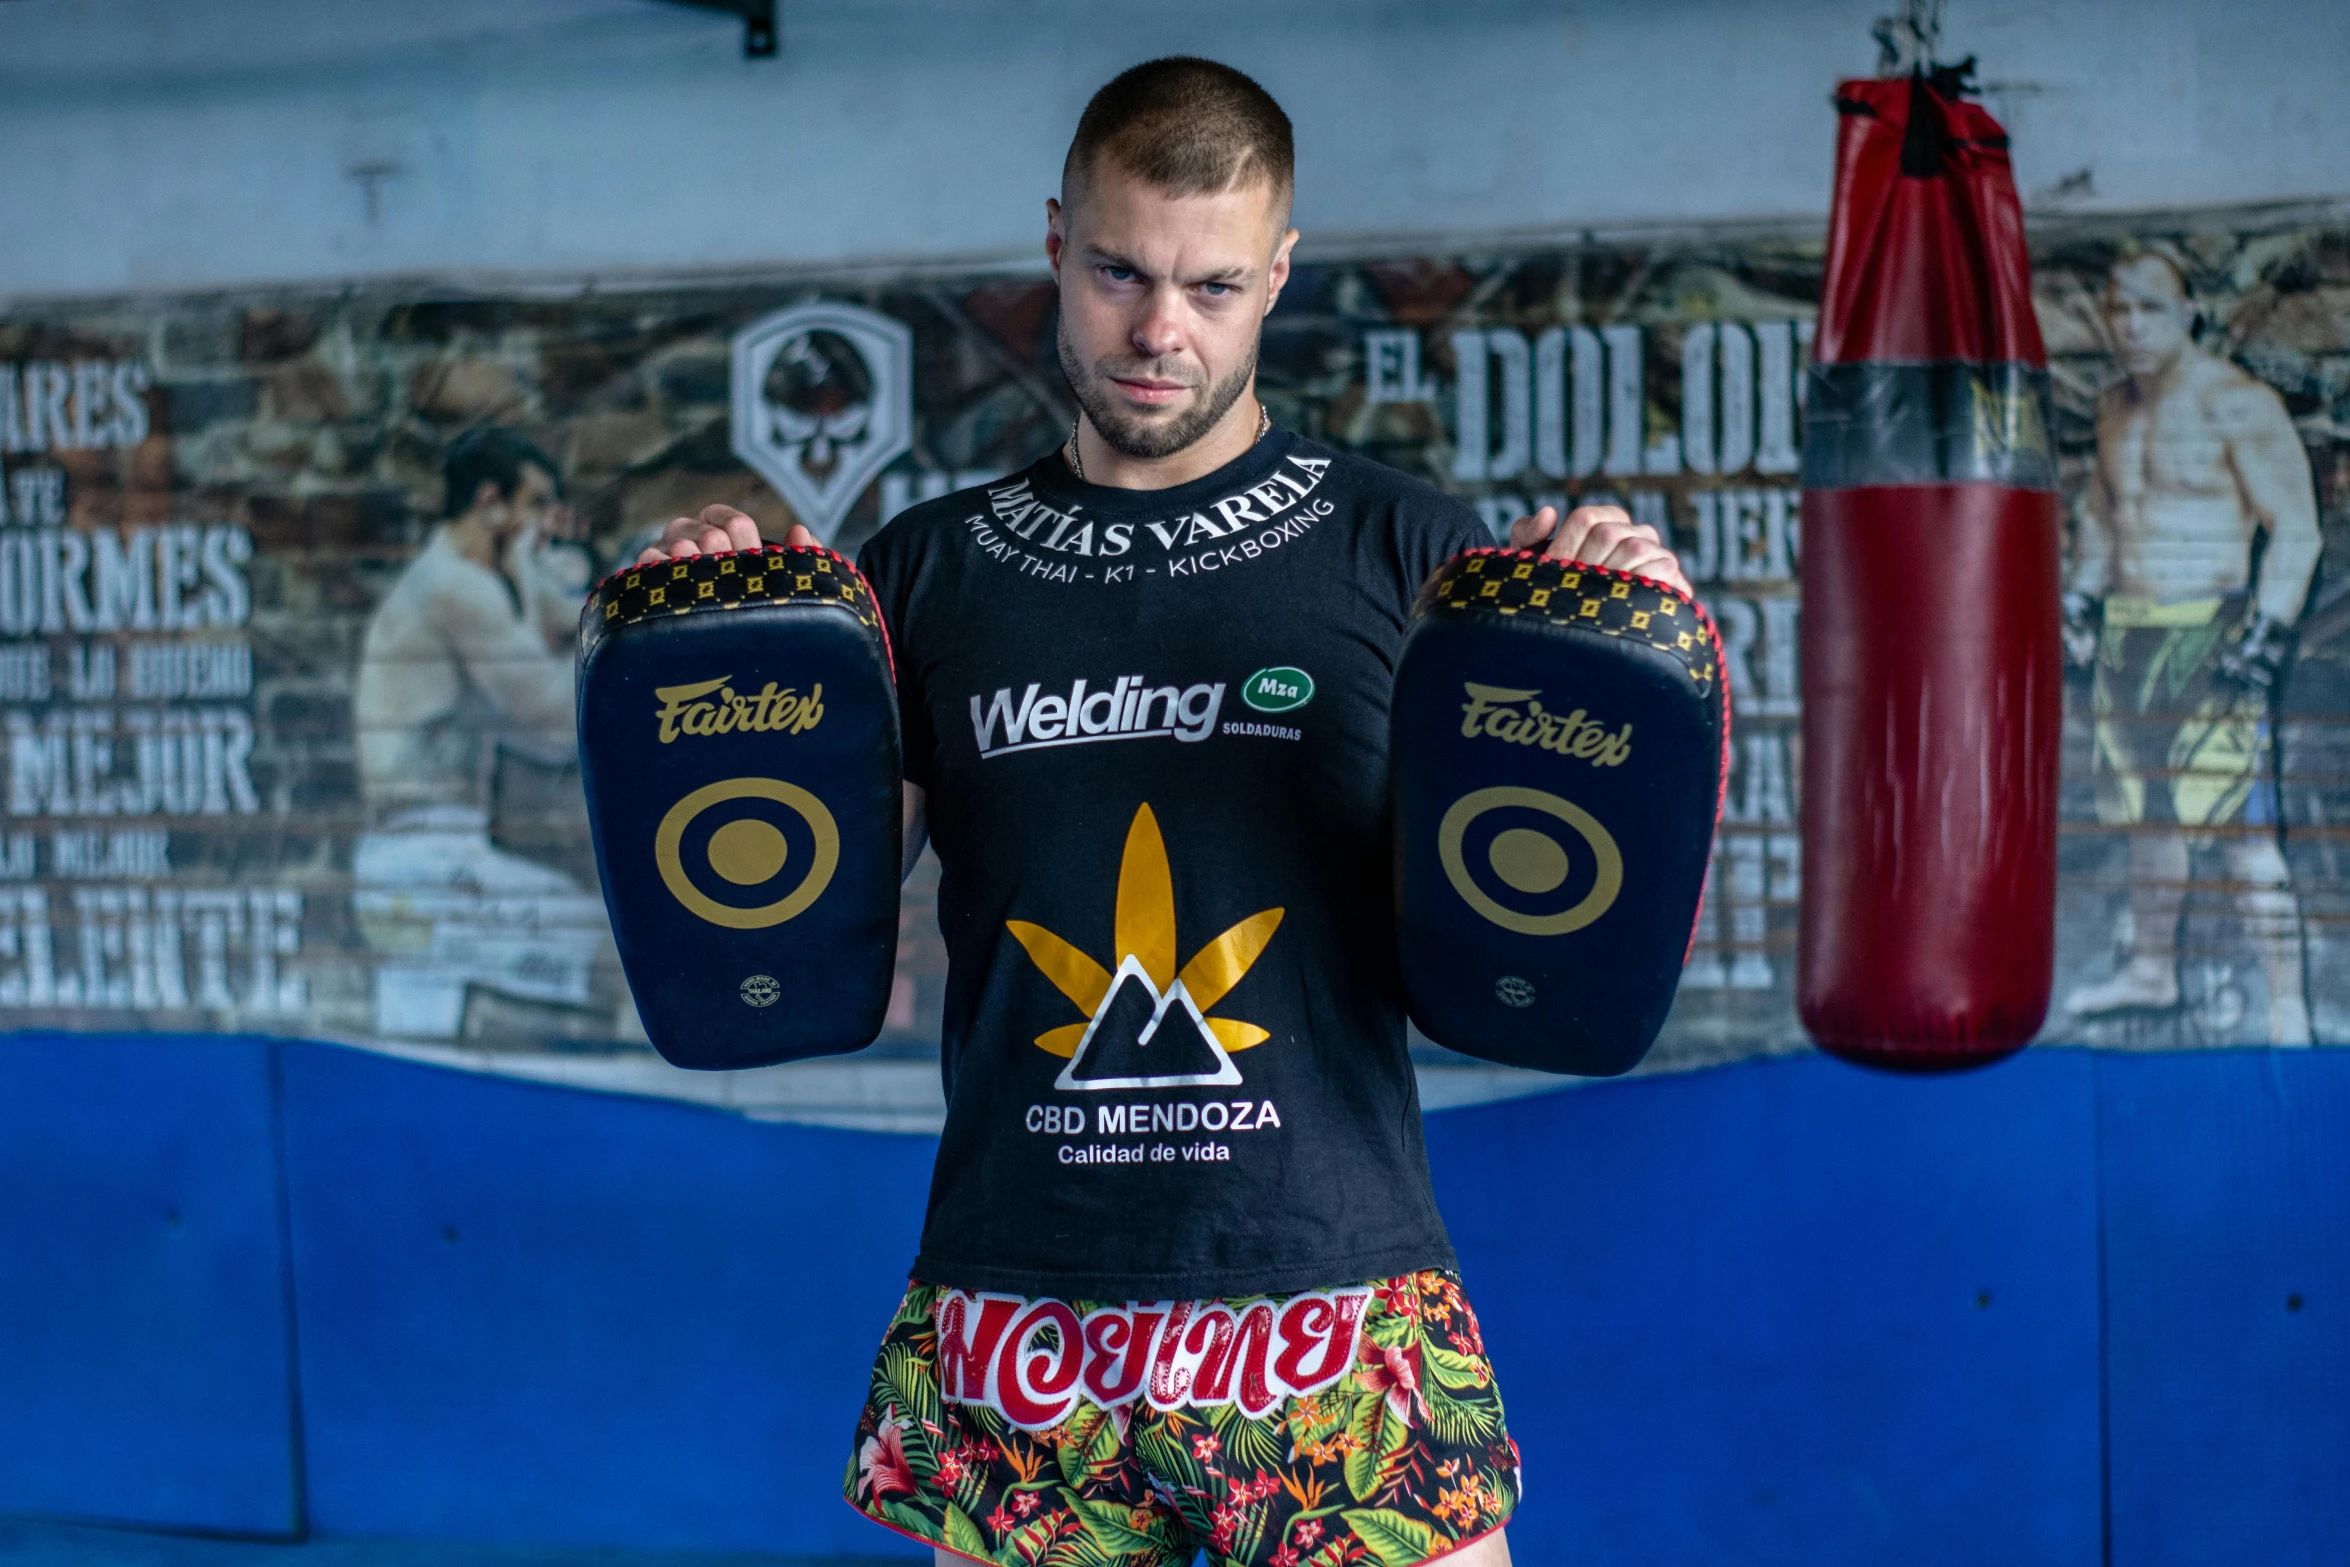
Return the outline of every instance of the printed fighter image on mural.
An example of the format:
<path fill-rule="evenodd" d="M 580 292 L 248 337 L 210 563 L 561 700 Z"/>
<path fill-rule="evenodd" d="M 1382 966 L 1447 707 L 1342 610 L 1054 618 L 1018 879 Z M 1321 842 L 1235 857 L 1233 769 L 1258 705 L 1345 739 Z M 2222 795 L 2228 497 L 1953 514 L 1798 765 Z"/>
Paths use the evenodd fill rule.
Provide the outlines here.
<path fill-rule="evenodd" d="M 573 735 L 575 623 L 588 589 L 675 516 L 723 502 L 850 552 L 915 501 L 971 489 L 970 536 L 1014 571 L 1221 570 L 1312 524 L 1317 475 L 1113 541 L 1001 481 L 1065 441 L 1076 411 L 1057 368 L 1050 282 L 1002 275 L 494 293 L 222 294 L 14 308 L 0 319 L 0 1007 L 17 1026 L 252 1029 L 512 1059 L 649 1056 L 613 951 L 586 837 Z M 2070 219 L 2034 233 L 2035 296 L 2052 363 L 2051 432 L 2066 500 L 2067 740 L 2056 1000 L 2044 1037 L 2121 1048 L 2350 1042 L 2344 860 L 2350 797 L 2350 233 L 2246 218 L 2234 228 Z M 1816 236 L 1766 234 L 1301 262 L 1263 338 L 1262 390 L 1277 423 L 1424 478 L 1469 500 L 1497 533 L 1538 506 L 1610 499 L 1665 534 L 1718 626 L 1735 721 L 1731 776 L 1677 1008 L 1645 1070 L 1674 1070 L 1795 1047 L 1803 405 L 1821 262 Z M 972 700 L 982 753 L 1094 737 L 1088 713 L 1183 747 L 1277 737 L 1302 686 L 1224 692 L 1161 672 L 1107 670 L 1075 691 L 1011 683 Z M 884 1053 L 919 1059 L 936 1043 L 945 973 L 927 857 L 908 885 Z M 1058 1026 L 1073 1053 L 1130 954 L 1156 1005 L 1183 983 L 1114 931 L 1037 933 L 1084 1020 Z"/>

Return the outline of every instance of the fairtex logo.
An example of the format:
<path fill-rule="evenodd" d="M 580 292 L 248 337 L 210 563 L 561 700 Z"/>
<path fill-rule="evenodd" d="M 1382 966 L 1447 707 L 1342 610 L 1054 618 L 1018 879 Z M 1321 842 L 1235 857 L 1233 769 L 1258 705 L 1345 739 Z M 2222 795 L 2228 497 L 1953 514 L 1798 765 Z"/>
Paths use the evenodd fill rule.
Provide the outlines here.
<path fill-rule="evenodd" d="M 702 736 L 741 732 L 805 732 L 820 723 L 824 710 L 820 682 L 804 698 L 793 687 L 780 690 L 771 680 L 757 693 L 747 697 L 734 692 L 728 675 L 713 680 L 654 689 L 661 705 L 655 710 L 659 743 L 669 744 L 682 735 Z"/>
<path fill-rule="evenodd" d="M 1565 714 L 1544 710 L 1537 689 L 1510 689 L 1465 682 L 1461 734 L 1465 737 L 1490 737 L 1508 744 L 1535 745 L 1561 755 L 1586 760 L 1596 767 L 1620 766 L 1631 755 L 1633 726 L 1629 720 L 1613 735 L 1580 706 Z"/>
<path fill-rule="evenodd" d="M 984 758 L 1038 748 L 1102 741 L 1166 737 L 1186 742 L 1202 741 L 1213 733 L 1226 687 L 1221 683 L 1151 687 L 1143 676 L 1120 676 L 1108 687 L 1092 687 L 1083 679 L 1076 680 L 1066 694 L 1044 694 L 1039 684 L 1028 684 L 1015 703 L 1011 688 L 998 689 L 985 703 L 978 694 L 970 697 L 970 713 L 979 754 Z"/>
<path fill-rule="evenodd" d="M 1250 676 L 1242 687 L 1242 697 L 1247 706 L 1260 712 L 1281 713 L 1304 707 L 1315 694 L 1315 685 L 1310 675 L 1294 667 L 1280 666 L 1261 670 Z"/>

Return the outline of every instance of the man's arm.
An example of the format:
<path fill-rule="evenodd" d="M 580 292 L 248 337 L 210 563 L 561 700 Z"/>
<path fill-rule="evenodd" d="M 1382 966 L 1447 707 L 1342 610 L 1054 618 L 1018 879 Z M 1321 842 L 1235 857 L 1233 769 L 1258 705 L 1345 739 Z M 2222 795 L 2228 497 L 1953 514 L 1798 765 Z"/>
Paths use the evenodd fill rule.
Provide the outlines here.
<path fill-rule="evenodd" d="M 927 839 L 926 790 L 909 782 L 902 782 L 902 856 L 901 881 L 910 874 L 920 855 Z"/>
<path fill-rule="evenodd" d="M 559 547 L 555 540 L 530 532 L 518 534 L 508 547 L 505 572 L 516 585 L 525 618 L 532 623 L 550 650 L 567 656 L 578 631 L 578 620 L 588 583 L 578 579 L 583 558 L 577 552 Z"/>
<path fill-rule="evenodd" d="M 2061 597 L 2063 648 L 2067 661 L 2077 667 L 2088 668 L 2095 663 L 2102 600 L 2110 589 L 2113 557 L 2113 509 L 2111 492 L 2104 478 L 2101 456 L 2093 456 L 2087 483 L 2075 511 L 2074 561 Z"/>
<path fill-rule="evenodd" d="M 540 761 L 558 765 L 575 759 L 575 692 L 572 660 L 551 651 L 534 616 L 517 617 L 501 588 L 483 574 L 442 584 L 434 597 L 437 628 L 471 681 L 490 699 L 510 725 L 498 734 L 499 741 Z"/>
<path fill-rule="evenodd" d="M 2093 458 L 2088 478 L 2075 512 L 2075 538 L 2074 561 L 2067 585 L 2067 593 L 2089 599 L 2103 598 L 2109 590 L 2113 557 L 2112 498 L 2103 476 L 2101 460 Z"/>
<path fill-rule="evenodd" d="M 2290 627 L 2300 616 L 2321 548 L 2313 481 L 2307 455 L 2280 398 L 2265 385 L 2234 385 L 2213 394 L 2210 412 L 2226 439 L 2229 459 L 2247 501 L 2269 533 L 2255 594 L 2258 615 L 2277 626 Z"/>

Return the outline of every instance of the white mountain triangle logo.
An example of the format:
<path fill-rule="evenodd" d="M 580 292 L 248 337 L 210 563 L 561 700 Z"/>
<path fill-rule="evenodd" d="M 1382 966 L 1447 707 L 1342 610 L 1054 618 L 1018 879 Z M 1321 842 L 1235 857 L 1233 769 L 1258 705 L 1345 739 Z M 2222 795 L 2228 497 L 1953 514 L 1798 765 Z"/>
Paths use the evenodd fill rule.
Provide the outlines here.
<path fill-rule="evenodd" d="M 1007 927 L 1047 978 L 1086 1015 L 1085 1021 L 1048 1030 L 1034 1041 L 1042 1050 L 1068 1058 L 1053 1086 L 1065 1091 L 1237 1084 L 1243 1080 L 1231 1055 L 1269 1039 L 1269 1032 L 1254 1024 L 1207 1015 L 1251 968 L 1284 917 L 1282 908 L 1267 909 L 1240 921 L 1198 951 L 1179 971 L 1171 873 L 1156 818 L 1146 803 L 1138 809 L 1126 841 L 1116 894 L 1114 971 L 1040 925 L 1008 920 Z"/>
<path fill-rule="evenodd" d="M 1163 995 L 1155 988 L 1136 957 L 1124 958 L 1099 1009 L 1086 1025 L 1075 1050 L 1053 1085 L 1060 1090 L 1239 1084 L 1243 1080 L 1226 1047 L 1217 1038 L 1179 978 Z M 1121 1064 L 1147 1068 L 1133 1075 L 1118 1075 Z M 1135 1011 L 1146 1017 L 1138 1031 L 1130 1028 Z M 1153 1040 L 1162 1040 L 1163 1050 L 1151 1051 Z"/>

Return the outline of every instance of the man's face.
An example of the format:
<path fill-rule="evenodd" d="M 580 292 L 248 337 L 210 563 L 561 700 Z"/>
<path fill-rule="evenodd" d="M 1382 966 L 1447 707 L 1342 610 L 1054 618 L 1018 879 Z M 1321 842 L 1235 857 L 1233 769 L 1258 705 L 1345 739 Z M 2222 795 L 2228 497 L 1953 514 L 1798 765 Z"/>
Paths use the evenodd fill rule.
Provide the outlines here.
<path fill-rule="evenodd" d="M 568 530 L 568 509 L 561 504 L 555 479 L 544 468 L 532 463 L 524 463 L 512 496 L 499 497 L 493 484 L 485 480 L 478 510 L 497 535 L 510 538 L 530 529 L 544 537 L 564 536 Z"/>
<path fill-rule="evenodd" d="M 2174 271 L 2161 260 L 2147 258 L 2118 264 L 2109 275 L 2101 309 L 2122 365 L 2133 376 L 2157 372 L 2169 363 L 2189 342 L 2192 308 Z"/>
<path fill-rule="evenodd" d="M 1286 281 L 1295 231 L 1286 229 L 1286 197 L 1263 182 L 1210 195 L 1170 196 L 1101 158 L 1071 210 L 1048 201 L 1048 249 L 1060 287 L 1059 356 L 1071 389 L 1098 433 L 1119 453 L 1145 459 L 1171 455 L 1193 445 L 1229 411 L 1254 376 L 1260 326 Z"/>

